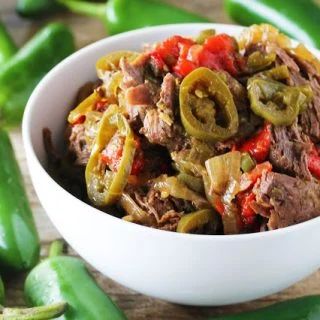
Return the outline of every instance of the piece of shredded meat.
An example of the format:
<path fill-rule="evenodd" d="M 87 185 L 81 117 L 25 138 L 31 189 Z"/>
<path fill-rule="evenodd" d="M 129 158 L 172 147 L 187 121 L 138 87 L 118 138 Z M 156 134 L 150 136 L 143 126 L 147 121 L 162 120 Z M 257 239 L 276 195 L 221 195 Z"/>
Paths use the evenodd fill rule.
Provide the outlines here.
<path fill-rule="evenodd" d="M 86 141 L 85 136 L 85 129 L 84 124 L 78 124 L 71 127 L 71 130 L 69 138 L 69 144 L 68 148 L 70 153 L 75 156 L 75 164 L 78 165 L 85 166 L 87 163 L 89 159 L 91 150 L 89 148 Z"/>

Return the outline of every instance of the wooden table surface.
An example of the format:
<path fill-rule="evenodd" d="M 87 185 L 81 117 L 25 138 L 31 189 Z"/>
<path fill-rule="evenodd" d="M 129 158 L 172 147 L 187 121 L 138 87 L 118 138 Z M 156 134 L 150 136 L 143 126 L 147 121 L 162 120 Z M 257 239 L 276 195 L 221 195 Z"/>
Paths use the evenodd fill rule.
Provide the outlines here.
<path fill-rule="evenodd" d="M 206 316 L 218 315 L 257 308 L 277 301 L 309 294 L 320 294 L 320 271 L 292 287 L 282 292 L 257 301 L 233 306 L 209 308 L 188 307 L 172 304 L 145 296 L 123 287 L 108 279 L 97 272 L 92 270 L 99 283 L 104 289 L 118 304 L 125 312 L 130 320 L 147 319 L 153 319 L 157 320 L 164 319 L 170 320 L 177 319 L 202 319 Z M 103 26 L 96 20 L 64 13 L 46 20 L 29 21 L 19 18 L 14 10 L 16 0 L 0 0 L 0 17 L 7 26 L 18 44 L 22 44 L 36 32 L 41 26 L 49 21 L 61 21 L 69 25 L 75 34 L 77 47 L 82 47 L 105 36 Z M 42 244 L 42 254 L 46 254 L 49 243 L 54 239 L 59 238 L 59 234 L 48 219 L 34 191 L 26 165 L 25 156 L 23 148 L 20 129 L 15 129 L 10 132 L 18 160 L 20 164 L 40 235 Z M 231 22 L 223 11 L 222 0 L 169 0 L 173 3 L 195 11 L 208 17 L 217 22 Z M 6 284 L 7 288 L 7 306 L 20 306 L 24 305 L 23 295 L 22 291 L 24 275 L 20 275 L 8 280 Z"/>

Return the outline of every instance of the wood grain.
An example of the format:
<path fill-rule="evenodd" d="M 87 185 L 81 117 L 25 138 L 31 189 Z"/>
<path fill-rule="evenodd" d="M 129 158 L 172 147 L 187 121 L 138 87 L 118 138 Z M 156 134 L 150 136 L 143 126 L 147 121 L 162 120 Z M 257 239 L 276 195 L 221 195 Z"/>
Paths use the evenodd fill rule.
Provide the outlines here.
<path fill-rule="evenodd" d="M 104 289 L 119 305 L 125 312 L 130 320 L 151 319 L 159 320 L 202 319 L 207 316 L 219 315 L 257 308 L 277 301 L 309 294 L 320 294 L 320 271 L 314 274 L 305 280 L 282 292 L 254 302 L 225 307 L 207 308 L 189 307 L 171 304 L 136 293 L 119 285 L 103 276 L 94 270 L 92 270 L 97 280 Z M 77 47 L 80 48 L 94 41 L 105 37 L 105 32 L 101 23 L 93 19 L 73 15 L 66 13 L 61 14 L 45 19 L 30 21 L 19 18 L 14 12 L 15 0 L 0 0 L 0 18 L 5 22 L 17 43 L 21 45 L 44 24 L 50 21 L 61 21 L 69 25 L 75 34 Z M 46 254 L 49 243 L 54 239 L 58 238 L 59 234 L 52 225 L 39 202 L 32 186 L 26 164 L 20 129 L 15 129 L 10 132 L 18 160 L 22 170 L 29 198 L 33 209 L 42 243 L 42 255 Z M 169 0 L 167 1 L 202 14 L 217 22 L 231 23 L 230 19 L 224 14 L 222 7 L 222 1 L 214 0 Z M 18 275 L 6 281 L 8 306 L 24 306 L 23 291 L 23 285 L 24 275 Z"/>

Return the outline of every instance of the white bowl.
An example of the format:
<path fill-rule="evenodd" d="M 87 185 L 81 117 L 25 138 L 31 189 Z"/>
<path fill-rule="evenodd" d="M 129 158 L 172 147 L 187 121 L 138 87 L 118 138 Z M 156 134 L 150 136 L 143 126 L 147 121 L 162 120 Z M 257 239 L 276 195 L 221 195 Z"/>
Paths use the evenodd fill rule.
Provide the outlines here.
<path fill-rule="evenodd" d="M 242 302 L 259 298 L 284 289 L 314 272 L 320 265 L 320 218 L 280 230 L 254 234 L 223 236 L 181 234 L 157 230 L 126 222 L 98 210 L 78 200 L 58 185 L 48 174 L 45 169 L 46 158 L 42 138 L 42 129 L 47 126 L 51 129 L 55 143 L 61 141 L 65 126 L 67 113 L 79 87 L 87 81 L 96 79 L 95 66 L 97 59 L 108 52 L 124 49 L 139 50 L 143 44 L 158 41 L 175 34 L 188 35 L 195 35 L 201 30 L 211 28 L 236 36 L 243 29 L 239 26 L 212 24 L 182 24 L 147 28 L 104 39 L 78 51 L 54 68 L 41 82 L 32 94 L 27 106 L 23 123 L 23 135 L 29 168 L 34 186 L 41 202 L 54 225 L 74 249 L 87 261 L 105 275 L 125 286 L 147 295 L 177 303 L 193 305 L 222 305 Z"/>

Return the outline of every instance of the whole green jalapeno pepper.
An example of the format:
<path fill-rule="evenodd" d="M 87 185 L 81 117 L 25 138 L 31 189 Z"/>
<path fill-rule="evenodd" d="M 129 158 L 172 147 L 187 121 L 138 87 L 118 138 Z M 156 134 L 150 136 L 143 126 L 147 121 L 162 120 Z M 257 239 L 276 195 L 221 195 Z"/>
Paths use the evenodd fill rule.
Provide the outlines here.
<path fill-rule="evenodd" d="M 109 34 L 114 34 L 124 32 L 130 30 L 148 26 L 174 23 L 199 22 L 208 22 L 208 19 L 157 0 L 109 0 L 106 4 L 96 3 L 90 3 L 85 1 L 69 0 L 59 0 L 58 2 L 64 5 L 72 11 L 78 13 L 96 17 L 102 20 Z"/>
<path fill-rule="evenodd" d="M 0 22 L 0 67 L 12 56 L 16 53 L 17 49 L 17 48 L 13 40 L 7 31 L 5 26 Z"/>
<path fill-rule="evenodd" d="M 30 95 L 35 87 L 45 74 L 58 63 L 74 51 L 73 37 L 69 29 L 61 23 L 54 23 L 48 25 L 38 33 L 15 55 L 0 69 L 0 123 L 7 126 L 17 125 L 21 120 L 25 106 Z"/>
<path fill-rule="evenodd" d="M 270 306 L 253 311 L 249 312 L 245 312 L 233 315 L 217 317 L 210 318 L 210 320 L 271 320 L 275 319 L 280 320 L 313 320 L 320 319 L 320 295 L 312 296 L 303 297 L 278 303 L 274 304 Z"/>
<path fill-rule="evenodd" d="M 320 17 L 320 7 L 315 1 L 309 0 L 296 0 L 290 1 L 280 0 L 225 0 L 225 4 L 226 10 L 233 19 L 240 24 L 249 26 L 253 24 L 268 23 L 273 25 L 278 28 L 283 32 L 296 39 L 304 43 L 315 47 L 320 48 L 320 40 L 317 28 L 314 27 L 319 23 Z"/>
<path fill-rule="evenodd" d="M 1 230 L 0 253 L 0 268 L 1 272 L 10 272 L 19 271 L 31 268 L 37 263 L 39 256 L 39 240 L 25 190 L 23 184 L 23 180 L 17 163 L 15 158 L 13 149 L 7 133 L 1 129 L 0 132 L 0 161 L 1 165 L 0 172 L 0 220 Z"/>
<path fill-rule="evenodd" d="M 56 12 L 62 7 L 54 0 L 18 0 L 17 3 L 16 10 L 18 14 L 24 17 L 32 18 L 36 18 L 42 15 L 45 15 Z"/>
<path fill-rule="evenodd" d="M 91 276 L 82 261 L 74 257 L 64 256 L 60 256 L 62 249 L 61 242 L 57 241 L 52 244 L 49 257 L 33 269 L 27 277 L 25 284 L 25 295 L 29 304 L 35 306 L 41 306 L 64 301 L 69 305 L 64 315 L 58 318 L 62 320 L 99 320 L 103 319 L 108 320 L 125 320 L 126 316 L 112 301 L 97 284 Z"/>
<path fill-rule="evenodd" d="M 193 71 L 187 76 L 183 80 L 180 87 L 179 99 L 180 103 L 180 114 L 183 125 L 188 134 L 200 140 L 209 142 L 224 141 L 231 137 L 237 132 L 239 123 L 238 114 L 232 95 L 228 87 L 217 72 L 212 71 L 207 68 L 202 67 Z M 221 125 L 218 121 L 215 106 L 216 102 L 222 110 L 221 115 L 225 124 Z"/>

